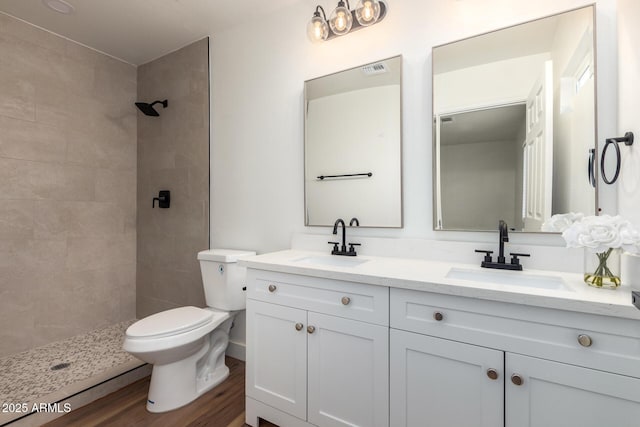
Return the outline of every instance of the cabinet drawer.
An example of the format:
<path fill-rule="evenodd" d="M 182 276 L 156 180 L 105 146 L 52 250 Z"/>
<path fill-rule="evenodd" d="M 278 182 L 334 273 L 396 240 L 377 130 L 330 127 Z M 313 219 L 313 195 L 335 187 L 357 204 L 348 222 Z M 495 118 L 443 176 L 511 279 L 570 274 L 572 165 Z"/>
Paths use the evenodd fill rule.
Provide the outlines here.
<path fill-rule="evenodd" d="M 640 378 L 640 323 L 633 320 L 491 301 L 401 289 L 390 289 L 390 326 L 394 328 L 483 346 L 632 376 Z"/>
<path fill-rule="evenodd" d="M 320 313 L 329 314 L 385 326 L 389 325 L 389 291 L 387 287 L 361 284 L 351 282 L 251 269 L 247 269 L 247 298 L 298 308 Z"/>

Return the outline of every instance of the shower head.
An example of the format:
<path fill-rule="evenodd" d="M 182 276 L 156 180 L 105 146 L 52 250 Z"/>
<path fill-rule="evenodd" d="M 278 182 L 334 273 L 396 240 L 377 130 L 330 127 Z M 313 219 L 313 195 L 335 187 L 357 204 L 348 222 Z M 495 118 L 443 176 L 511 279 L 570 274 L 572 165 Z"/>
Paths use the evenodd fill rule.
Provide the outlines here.
<path fill-rule="evenodd" d="M 153 105 L 158 104 L 162 104 L 163 108 L 167 108 L 168 104 L 168 100 L 160 101 L 159 100 L 150 104 L 148 103 L 140 102 L 136 102 L 135 105 L 139 108 L 141 112 L 148 116 L 159 116 L 159 114 L 153 107 Z"/>

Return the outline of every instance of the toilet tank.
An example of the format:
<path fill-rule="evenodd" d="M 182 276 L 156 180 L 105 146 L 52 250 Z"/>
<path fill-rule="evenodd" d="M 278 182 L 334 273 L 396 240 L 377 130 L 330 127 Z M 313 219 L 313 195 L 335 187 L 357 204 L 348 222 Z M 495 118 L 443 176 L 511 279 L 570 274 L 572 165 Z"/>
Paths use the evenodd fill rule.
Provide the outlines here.
<path fill-rule="evenodd" d="M 246 285 L 246 268 L 238 265 L 237 261 L 241 258 L 256 255 L 254 251 L 235 250 L 227 249 L 209 249 L 198 253 L 198 259 L 200 264 L 205 296 L 207 306 L 224 311 L 231 311 L 244 310 L 246 307 L 246 292 L 242 290 Z"/>

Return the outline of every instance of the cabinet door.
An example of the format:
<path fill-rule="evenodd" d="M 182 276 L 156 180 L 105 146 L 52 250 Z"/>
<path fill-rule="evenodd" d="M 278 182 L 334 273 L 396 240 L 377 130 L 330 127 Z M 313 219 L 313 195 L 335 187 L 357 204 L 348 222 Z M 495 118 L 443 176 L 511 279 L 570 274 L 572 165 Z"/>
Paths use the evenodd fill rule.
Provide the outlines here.
<path fill-rule="evenodd" d="M 252 300 L 247 300 L 247 350 L 246 373 L 246 395 L 302 419 L 306 419 L 307 385 L 307 352 L 306 311 Z"/>
<path fill-rule="evenodd" d="M 308 369 L 308 422 L 322 427 L 340 426 L 352 426 L 385 427 L 389 425 L 388 400 L 389 396 L 388 357 L 388 328 L 352 320 L 309 312 L 308 323 L 316 329 L 308 335 L 309 364 Z"/>
<path fill-rule="evenodd" d="M 494 427 L 503 425 L 504 395 L 504 355 L 502 351 L 391 329 L 390 334 L 390 424 L 395 427 Z"/>
<path fill-rule="evenodd" d="M 605 426 L 626 427 L 636 427 L 640 425 L 640 379 L 595 370 L 526 356 L 506 353 L 506 371 L 510 378 L 506 379 L 506 427 L 601 427 Z M 512 381 L 513 375 L 517 376 L 515 381 L 518 385 Z"/>

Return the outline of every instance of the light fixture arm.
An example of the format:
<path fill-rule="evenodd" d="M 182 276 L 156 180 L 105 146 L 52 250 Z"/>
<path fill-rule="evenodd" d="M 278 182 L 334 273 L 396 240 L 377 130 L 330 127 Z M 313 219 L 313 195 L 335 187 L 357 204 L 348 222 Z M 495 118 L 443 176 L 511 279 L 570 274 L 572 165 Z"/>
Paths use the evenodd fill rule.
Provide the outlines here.
<path fill-rule="evenodd" d="M 314 14 L 314 16 L 320 17 L 320 15 L 319 11 L 322 11 L 323 18 L 326 22 L 327 20 L 326 14 L 324 9 L 321 5 L 317 5 Z"/>

